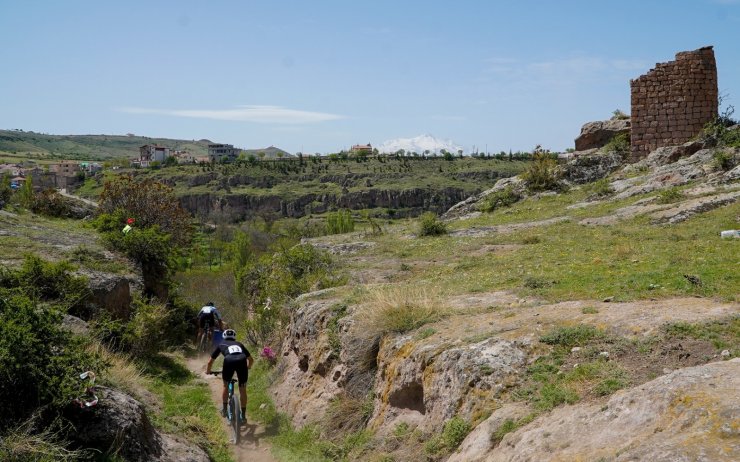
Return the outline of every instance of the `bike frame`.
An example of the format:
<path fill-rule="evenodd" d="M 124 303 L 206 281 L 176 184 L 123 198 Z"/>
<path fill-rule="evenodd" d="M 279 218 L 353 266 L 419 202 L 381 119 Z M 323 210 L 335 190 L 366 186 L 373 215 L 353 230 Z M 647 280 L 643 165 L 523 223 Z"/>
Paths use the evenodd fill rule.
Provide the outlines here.
<path fill-rule="evenodd" d="M 229 425 L 232 431 L 232 436 L 231 440 L 233 444 L 238 444 L 240 437 L 240 430 L 239 430 L 241 422 L 240 411 L 240 398 L 239 393 L 235 392 L 235 384 L 239 381 L 235 378 L 232 378 L 227 386 L 228 393 L 227 410 L 227 418 L 230 424 Z M 211 374 L 215 375 L 219 375 L 222 371 L 212 371 Z"/>

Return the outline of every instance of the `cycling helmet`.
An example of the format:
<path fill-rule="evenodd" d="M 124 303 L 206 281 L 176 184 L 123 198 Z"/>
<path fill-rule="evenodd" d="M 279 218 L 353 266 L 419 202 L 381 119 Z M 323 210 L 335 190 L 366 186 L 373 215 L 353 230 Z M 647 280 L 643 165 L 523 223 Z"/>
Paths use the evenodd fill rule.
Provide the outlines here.
<path fill-rule="evenodd" d="M 206 306 L 211 306 L 211 307 L 215 306 L 214 302 L 210 301 L 208 302 L 207 302 Z"/>
<path fill-rule="evenodd" d="M 227 329 L 223 332 L 222 336 L 224 340 L 236 340 L 236 334 L 235 330 L 231 329 Z"/>

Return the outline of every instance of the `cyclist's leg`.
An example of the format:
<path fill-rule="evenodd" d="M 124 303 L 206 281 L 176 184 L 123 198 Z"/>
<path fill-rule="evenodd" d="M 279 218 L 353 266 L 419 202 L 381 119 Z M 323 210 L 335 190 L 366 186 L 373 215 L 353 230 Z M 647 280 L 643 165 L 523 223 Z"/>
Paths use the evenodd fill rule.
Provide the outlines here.
<path fill-rule="evenodd" d="M 223 386 L 222 397 L 223 410 L 225 411 L 227 407 L 228 403 L 228 387 L 229 383 L 233 376 L 235 370 L 233 362 L 231 362 L 225 359 L 223 364 L 222 371 Z"/>
<path fill-rule="evenodd" d="M 239 362 L 236 370 L 239 386 L 240 406 L 243 420 L 245 418 L 247 402 L 247 396 L 246 387 L 248 379 L 248 369 L 247 365 L 246 360 Z"/>

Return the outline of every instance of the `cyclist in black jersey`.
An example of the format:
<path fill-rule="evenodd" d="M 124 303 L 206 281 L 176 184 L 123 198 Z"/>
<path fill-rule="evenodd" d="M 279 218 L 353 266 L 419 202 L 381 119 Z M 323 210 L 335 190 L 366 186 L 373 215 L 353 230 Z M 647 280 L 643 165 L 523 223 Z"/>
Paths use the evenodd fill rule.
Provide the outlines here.
<path fill-rule="evenodd" d="M 248 369 L 252 368 L 253 359 L 249 352 L 243 344 L 236 341 L 236 332 L 232 329 L 226 329 L 223 334 L 223 342 L 216 347 L 212 353 L 206 368 L 206 373 L 210 374 L 214 360 L 223 353 L 224 359 L 222 371 L 223 386 L 222 401 L 223 405 L 222 414 L 226 414 L 228 395 L 228 385 L 236 371 L 241 403 L 241 416 L 244 420 L 247 401 L 246 385 L 248 378 Z"/>

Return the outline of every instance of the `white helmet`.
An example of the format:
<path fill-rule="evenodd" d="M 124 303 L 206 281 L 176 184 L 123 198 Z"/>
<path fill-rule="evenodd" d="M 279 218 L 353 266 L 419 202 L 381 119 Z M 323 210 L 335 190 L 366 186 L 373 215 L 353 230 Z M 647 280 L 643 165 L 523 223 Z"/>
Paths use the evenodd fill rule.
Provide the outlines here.
<path fill-rule="evenodd" d="M 223 332 L 222 336 L 224 340 L 236 340 L 236 334 L 235 330 L 231 329 L 227 329 Z"/>

